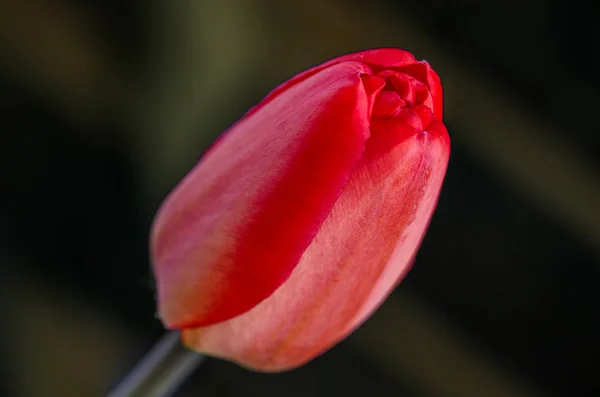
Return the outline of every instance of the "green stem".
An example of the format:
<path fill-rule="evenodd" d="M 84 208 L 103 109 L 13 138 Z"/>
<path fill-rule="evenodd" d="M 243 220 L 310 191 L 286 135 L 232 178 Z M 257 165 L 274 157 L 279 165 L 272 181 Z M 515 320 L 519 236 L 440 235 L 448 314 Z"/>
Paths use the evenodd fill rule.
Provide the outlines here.
<path fill-rule="evenodd" d="M 169 332 L 162 337 L 151 349 L 146 355 L 107 397 L 168 397 L 173 395 L 179 388 L 185 380 L 206 357 L 183 347 L 180 342 L 179 332 Z"/>

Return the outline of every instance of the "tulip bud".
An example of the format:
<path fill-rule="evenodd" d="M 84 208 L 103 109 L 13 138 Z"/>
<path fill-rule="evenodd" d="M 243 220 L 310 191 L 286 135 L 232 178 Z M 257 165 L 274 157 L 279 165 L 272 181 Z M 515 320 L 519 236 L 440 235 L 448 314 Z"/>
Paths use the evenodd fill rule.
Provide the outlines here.
<path fill-rule="evenodd" d="M 274 372 L 292 369 L 305 363 L 338 343 L 367 319 L 408 272 L 432 216 L 447 168 L 450 146 L 448 134 L 442 122 L 442 90 L 439 78 L 427 63 L 400 49 L 377 49 L 341 56 L 299 74 L 274 90 L 221 137 L 165 200 L 155 219 L 151 234 L 151 253 L 157 288 L 158 310 L 165 327 L 181 330 L 183 342 L 193 350 L 239 363 L 254 370 Z"/>

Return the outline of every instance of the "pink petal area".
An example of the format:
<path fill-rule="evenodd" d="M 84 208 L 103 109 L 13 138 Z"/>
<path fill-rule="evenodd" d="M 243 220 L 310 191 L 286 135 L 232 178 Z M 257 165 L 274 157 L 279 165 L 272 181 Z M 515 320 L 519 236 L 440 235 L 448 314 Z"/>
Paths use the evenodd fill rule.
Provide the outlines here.
<path fill-rule="evenodd" d="M 348 183 L 318 233 L 287 281 L 268 298 L 248 312 L 230 320 L 210 326 L 183 330 L 182 337 L 185 344 L 200 352 L 236 362 L 251 369 L 270 372 L 289 370 L 302 365 L 331 347 L 349 334 L 371 315 L 408 271 L 429 223 L 439 195 L 449 156 L 449 140 L 446 129 L 441 122 L 433 121 L 425 132 L 418 131 L 413 126 L 374 120 L 364 156 L 353 172 Z"/>
<path fill-rule="evenodd" d="M 371 72 L 359 63 L 349 62 L 333 66 L 288 88 L 270 103 L 234 125 L 219 141 L 218 150 L 210 150 L 166 200 L 156 217 L 151 236 L 152 257 L 157 283 L 159 314 L 168 328 L 196 327 L 225 320 L 247 311 L 266 298 L 287 280 L 345 186 L 351 171 L 362 155 L 368 135 L 368 99 L 362 87 L 360 74 Z"/>

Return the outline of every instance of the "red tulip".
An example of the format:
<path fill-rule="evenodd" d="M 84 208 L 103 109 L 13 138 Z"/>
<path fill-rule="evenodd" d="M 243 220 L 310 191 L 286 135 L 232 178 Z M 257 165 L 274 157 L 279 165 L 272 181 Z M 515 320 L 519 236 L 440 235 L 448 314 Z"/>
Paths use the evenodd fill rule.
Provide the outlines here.
<path fill-rule="evenodd" d="M 151 251 L 157 284 L 159 315 L 168 328 L 182 330 L 182 340 L 189 348 L 261 371 L 284 371 L 300 366 L 338 343 L 367 319 L 408 272 L 437 203 L 449 156 L 449 138 L 442 120 L 442 90 L 439 78 L 426 61 L 417 61 L 410 53 L 397 49 L 374 49 L 338 57 L 301 73 L 279 86 L 225 133 L 166 199 L 155 219 L 151 236 Z"/>

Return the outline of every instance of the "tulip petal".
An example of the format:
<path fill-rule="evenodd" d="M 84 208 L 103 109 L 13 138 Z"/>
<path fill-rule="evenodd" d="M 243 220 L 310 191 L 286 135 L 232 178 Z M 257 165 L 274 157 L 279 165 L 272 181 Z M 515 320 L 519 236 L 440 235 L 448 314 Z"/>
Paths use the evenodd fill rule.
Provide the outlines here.
<path fill-rule="evenodd" d="M 368 100 L 360 78 L 361 73 L 370 73 L 369 68 L 355 62 L 347 62 L 329 68 L 286 87 L 285 91 L 270 99 L 270 106 L 255 108 L 251 117 L 246 117 L 232 127 L 218 142 L 218 150 L 210 150 L 167 199 L 157 214 L 151 235 L 151 242 L 154 271 L 157 276 L 157 290 L 160 316 L 168 328 L 194 327 L 216 323 L 246 312 L 273 293 L 290 275 L 331 210 L 347 182 L 351 171 L 362 156 L 369 133 L 368 116 Z"/>
<path fill-rule="evenodd" d="M 412 124 L 390 120 L 374 120 L 371 125 L 371 133 L 363 156 L 353 171 L 342 193 L 288 280 L 269 297 L 249 311 L 228 321 L 209 326 L 182 330 L 184 344 L 200 352 L 236 362 L 241 365 L 256 370 L 270 372 L 289 370 L 304 364 L 347 336 L 371 315 L 408 271 L 429 223 L 439 195 L 449 156 L 449 139 L 446 129 L 440 121 L 432 121 L 424 132 Z"/>
<path fill-rule="evenodd" d="M 412 75 L 418 79 L 428 87 L 434 100 L 433 112 L 436 120 L 442 121 L 443 111 L 443 99 L 441 82 L 439 77 L 426 61 L 417 61 L 415 57 L 409 52 L 401 49 L 393 48 L 378 48 L 348 54 L 334 58 L 328 61 L 306 70 L 280 85 L 273 90 L 257 105 L 247 113 L 247 117 L 266 105 L 280 94 L 284 92 L 290 87 L 301 82 L 310 77 L 334 65 L 346 62 L 359 62 L 371 68 L 374 73 L 384 70 L 388 70 L 401 71 Z"/>

